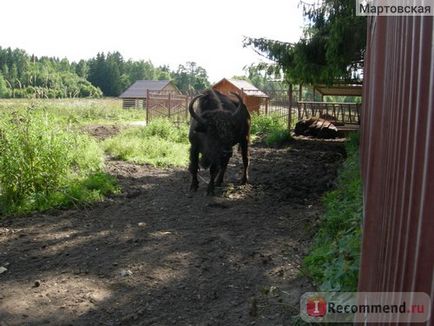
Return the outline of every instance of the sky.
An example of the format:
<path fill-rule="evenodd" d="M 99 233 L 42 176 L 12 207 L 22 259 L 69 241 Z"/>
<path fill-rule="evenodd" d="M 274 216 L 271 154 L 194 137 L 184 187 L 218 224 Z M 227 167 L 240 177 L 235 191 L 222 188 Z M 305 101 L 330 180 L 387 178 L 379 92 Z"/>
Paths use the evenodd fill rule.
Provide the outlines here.
<path fill-rule="evenodd" d="M 300 37 L 302 32 L 303 16 L 298 0 L 221 0 L 217 1 L 199 0 L 116 0 L 2 0 L 0 7 L 0 46 L 24 49 L 30 54 L 67 58 L 72 61 L 94 57 L 99 52 L 119 51 L 125 59 L 142 60 L 151 60 L 154 65 L 169 65 L 172 70 L 188 61 L 193 61 L 207 70 L 211 83 L 221 79 L 244 74 L 242 67 L 264 60 L 250 48 L 243 48 L 242 41 L 244 36 L 255 37 L 262 37 L 295 43 Z"/>

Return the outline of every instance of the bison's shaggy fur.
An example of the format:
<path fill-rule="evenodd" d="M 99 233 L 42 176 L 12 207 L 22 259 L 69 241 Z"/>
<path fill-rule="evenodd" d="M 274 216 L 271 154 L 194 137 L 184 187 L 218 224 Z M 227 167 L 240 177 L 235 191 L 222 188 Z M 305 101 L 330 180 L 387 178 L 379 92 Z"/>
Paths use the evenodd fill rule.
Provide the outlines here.
<path fill-rule="evenodd" d="M 190 126 L 189 139 L 191 144 L 190 151 L 190 163 L 189 170 L 192 175 L 191 191 L 196 191 L 198 187 L 197 173 L 199 166 L 199 156 L 201 157 L 200 164 L 203 168 L 210 168 L 210 180 L 207 192 L 211 196 L 214 192 L 214 184 L 219 185 L 222 183 L 225 171 L 229 160 L 232 155 L 232 147 L 239 143 L 243 160 L 243 173 L 242 182 L 246 183 L 248 179 L 247 168 L 248 170 L 248 148 L 250 128 L 250 115 L 239 94 L 234 94 L 237 100 L 231 98 L 213 90 L 209 90 L 194 98 L 189 105 L 189 110 L 192 118 Z M 196 109 L 193 108 L 196 100 L 198 104 Z M 216 183 L 214 181 L 217 176 Z"/>

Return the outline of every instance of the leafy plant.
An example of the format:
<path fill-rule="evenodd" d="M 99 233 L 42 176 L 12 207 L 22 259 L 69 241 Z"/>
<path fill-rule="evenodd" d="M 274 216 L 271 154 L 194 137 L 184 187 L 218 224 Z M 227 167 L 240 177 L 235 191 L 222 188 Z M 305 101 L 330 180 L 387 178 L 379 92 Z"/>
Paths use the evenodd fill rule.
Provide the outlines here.
<path fill-rule="evenodd" d="M 253 114 L 252 116 L 251 133 L 254 137 L 259 138 L 264 140 L 266 144 L 271 145 L 280 145 L 292 139 L 286 125 L 285 121 L 276 115 L 269 115 Z"/>
<path fill-rule="evenodd" d="M 360 173 L 358 142 L 358 136 L 354 135 L 347 144 L 347 158 L 340 172 L 336 189 L 326 194 L 323 199 L 325 210 L 318 233 L 315 238 L 310 254 L 304 258 L 304 269 L 320 287 L 324 291 L 356 291 L 358 276 L 360 256 L 362 211 L 362 187 Z"/>
<path fill-rule="evenodd" d="M 116 187 L 113 179 L 102 172 L 103 162 L 103 152 L 94 141 L 87 136 L 75 133 L 55 123 L 53 117 L 45 111 L 30 109 L 23 112 L 13 112 L 6 118 L 0 121 L 0 198 L 1 206 L 0 213 L 22 213 L 37 210 L 43 210 L 52 207 L 65 206 L 75 203 L 86 202 L 101 198 L 106 194 L 114 191 Z M 102 187 L 95 187 L 91 180 L 95 180 L 95 178 L 99 179 L 98 183 Z"/>

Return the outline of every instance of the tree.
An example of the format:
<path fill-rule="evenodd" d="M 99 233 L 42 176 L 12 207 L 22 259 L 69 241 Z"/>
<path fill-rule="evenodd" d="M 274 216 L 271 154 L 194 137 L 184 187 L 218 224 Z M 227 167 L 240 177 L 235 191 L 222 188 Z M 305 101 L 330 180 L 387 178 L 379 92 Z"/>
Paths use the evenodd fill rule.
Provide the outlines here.
<path fill-rule="evenodd" d="M 261 65 L 252 64 L 252 65 L 245 67 L 244 71 L 248 74 L 243 76 L 233 76 L 232 79 L 244 80 L 248 81 L 261 90 L 267 92 L 272 92 L 277 90 L 281 90 L 288 91 L 288 85 L 279 75 L 275 75 L 271 73 L 267 73 Z"/>
<path fill-rule="evenodd" d="M 90 60 L 88 64 L 89 66 L 89 73 L 88 80 L 94 85 L 99 87 L 103 92 L 105 96 L 108 88 L 106 77 L 106 59 L 104 53 L 98 53 L 96 57 Z"/>
<path fill-rule="evenodd" d="M 160 66 L 156 68 L 155 75 L 156 79 L 159 80 L 168 80 L 172 79 L 171 74 L 171 72 L 169 66 L 163 65 L 165 66 Z"/>
<path fill-rule="evenodd" d="M 5 97 L 7 96 L 9 92 L 7 87 L 6 82 L 2 74 L 0 72 L 0 98 Z"/>
<path fill-rule="evenodd" d="M 76 64 L 75 69 L 75 73 L 76 71 L 77 75 L 83 78 L 87 78 L 88 76 L 89 71 L 89 67 L 86 61 L 85 60 L 81 60 Z"/>
<path fill-rule="evenodd" d="M 286 80 L 295 83 L 325 83 L 330 84 L 336 81 L 353 82 L 360 79 L 360 73 L 363 66 L 366 38 L 366 17 L 355 15 L 354 2 L 346 0 L 323 0 L 320 5 L 308 5 L 302 2 L 304 14 L 308 21 L 304 31 L 304 37 L 294 44 L 261 38 L 245 38 L 243 46 L 251 46 L 259 53 L 275 62 L 272 66 L 263 64 L 263 68 L 276 72 L 282 71 Z"/>
<path fill-rule="evenodd" d="M 109 54 L 107 57 L 106 67 L 105 72 L 106 72 L 105 76 L 106 82 L 106 89 L 103 91 L 106 96 L 116 96 L 120 95 L 121 90 L 122 90 L 120 70 L 120 64 L 115 56 Z"/>
<path fill-rule="evenodd" d="M 207 73 L 205 69 L 199 66 L 194 62 L 187 62 L 185 66 L 180 64 L 177 71 L 172 74 L 175 83 L 179 90 L 185 93 L 191 93 L 199 91 L 208 88 L 210 85 L 208 78 Z"/>

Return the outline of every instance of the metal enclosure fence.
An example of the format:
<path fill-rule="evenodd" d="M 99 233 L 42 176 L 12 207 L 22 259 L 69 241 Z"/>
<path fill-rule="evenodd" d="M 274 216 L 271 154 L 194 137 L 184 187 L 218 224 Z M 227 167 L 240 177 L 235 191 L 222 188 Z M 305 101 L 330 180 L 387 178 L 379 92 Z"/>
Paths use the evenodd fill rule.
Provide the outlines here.
<path fill-rule="evenodd" d="M 292 111 L 290 98 L 287 90 L 271 90 L 266 93 L 269 97 L 261 106 L 260 114 L 262 114 L 275 116 L 285 121 L 288 126 L 291 120 Z"/>
<path fill-rule="evenodd" d="M 362 253 L 359 283 L 359 291 L 419 291 L 428 293 L 434 298 L 433 272 L 434 262 L 434 54 L 433 17 L 371 17 L 368 22 L 368 34 L 361 129 L 361 161 L 364 186 L 364 216 Z M 432 325 L 433 317 L 426 324 Z"/>

